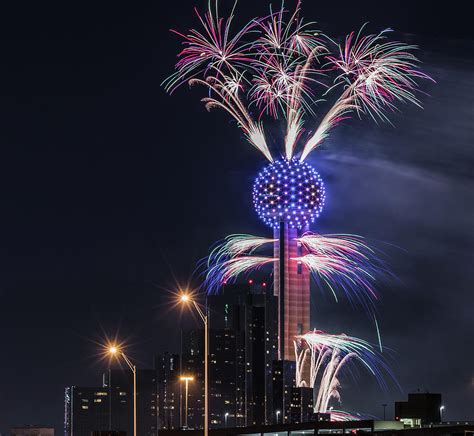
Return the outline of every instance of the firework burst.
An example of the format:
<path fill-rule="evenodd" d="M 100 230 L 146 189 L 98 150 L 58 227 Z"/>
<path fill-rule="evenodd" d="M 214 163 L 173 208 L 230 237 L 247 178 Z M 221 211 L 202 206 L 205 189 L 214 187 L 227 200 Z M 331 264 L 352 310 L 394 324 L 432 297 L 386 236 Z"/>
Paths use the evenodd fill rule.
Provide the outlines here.
<path fill-rule="evenodd" d="M 388 113 L 396 110 L 397 103 L 408 102 L 420 106 L 416 93 L 418 79 L 430 79 L 417 68 L 418 61 L 413 52 L 417 46 L 387 40 L 390 28 L 377 34 L 363 35 L 362 30 L 350 33 L 340 45 L 316 29 L 313 22 L 305 23 L 301 15 L 301 1 L 292 13 L 283 7 L 276 11 L 271 10 L 267 17 L 253 19 L 241 28 L 234 31 L 233 25 L 236 2 L 226 18 L 220 16 L 216 5 L 214 9 L 209 1 L 208 9 L 203 15 L 196 11 L 200 29 L 192 29 L 185 33 L 173 31 L 182 38 L 184 47 L 178 55 L 176 70 L 164 83 L 167 90 L 173 92 L 184 83 L 201 84 L 208 88 L 209 95 L 203 100 L 207 108 L 223 108 L 235 119 L 247 138 L 268 160 L 273 161 L 260 120 L 263 114 L 286 119 L 284 154 L 287 159 L 294 157 L 299 141 L 304 142 L 299 156 L 302 161 L 329 136 L 331 130 L 341 121 L 353 114 L 366 115 L 376 120 L 389 121 Z M 316 116 L 315 103 L 337 92 L 341 92 L 335 103 L 322 118 L 314 130 L 312 121 L 308 136 L 303 138 L 305 115 Z M 250 109 L 254 106 L 257 110 L 256 114 Z"/>

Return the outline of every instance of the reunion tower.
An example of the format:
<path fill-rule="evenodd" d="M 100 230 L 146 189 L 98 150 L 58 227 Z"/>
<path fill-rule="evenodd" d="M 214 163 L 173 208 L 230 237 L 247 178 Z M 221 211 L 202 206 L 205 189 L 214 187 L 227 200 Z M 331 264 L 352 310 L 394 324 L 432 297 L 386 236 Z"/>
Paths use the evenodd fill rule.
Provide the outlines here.
<path fill-rule="evenodd" d="M 275 260 L 274 275 L 274 293 L 278 298 L 278 334 L 279 338 L 278 351 L 280 360 L 295 360 L 294 341 L 295 337 L 304 334 L 310 330 L 310 271 L 302 262 L 297 260 L 307 253 L 299 239 L 309 228 L 322 211 L 325 200 L 325 191 L 324 184 L 319 174 L 308 164 L 296 158 L 278 160 L 266 166 L 259 174 L 254 182 L 253 193 L 254 204 L 259 217 L 274 230 L 274 256 Z"/>
<path fill-rule="evenodd" d="M 381 351 L 382 347 L 375 309 L 377 294 L 374 287 L 377 276 L 386 274 L 386 267 L 360 235 L 310 233 L 310 227 L 320 215 L 325 203 L 325 188 L 321 177 L 305 159 L 330 136 L 330 132 L 342 121 L 355 116 L 388 121 L 388 114 L 395 111 L 399 103 L 422 105 L 416 95 L 419 79 L 431 79 L 419 69 L 413 45 L 388 39 L 389 28 L 376 33 L 352 32 L 340 41 L 325 35 L 303 19 L 300 0 L 292 12 L 284 7 L 265 16 L 253 19 L 242 27 L 234 28 L 234 7 L 226 18 L 220 14 L 216 2 L 209 1 L 207 10 L 203 15 L 196 11 L 201 26 L 184 32 L 173 31 L 181 37 L 182 45 L 174 71 L 163 83 L 170 94 L 184 84 L 203 87 L 205 91 L 203 102 L 207 110 L 218 108 L 230 115 L 247 139 L 268 161 L 254 180 L 253 202 L 258 215 L 264 223 L 272 228 L 273 235 L 263 236 L 240 234 L 229 235 L 217 244 L 203 263 L 203 289 L 208 293 L 219 293 L 223 285 L 260 268 L 274 267 L 274 293 L 278 298 L 278 355 L 282 368 L 294 366 L 296 387 L 313 387 L 314 412 L 330 411 L 330 402 L 339 399 L 339 372 L 349 359 L 357 358 L 381 381 L 381 376 L 376 352 L 368 342 L 343 334 L 331 334 L 315 329 L 310 332 L 310 276 L 314 276 L 323 289 L 331 292 L 338 302 L 337 294 L 363 308 L 375 326 Z M 269 135 L 264 127 L 275 120 L 284 125 L 284 135 Z M 258 251 L 267 247 L 274 250 L 272 254 Z M 331 101 L 327 107 L 318 104 L 323 101 Z"/>

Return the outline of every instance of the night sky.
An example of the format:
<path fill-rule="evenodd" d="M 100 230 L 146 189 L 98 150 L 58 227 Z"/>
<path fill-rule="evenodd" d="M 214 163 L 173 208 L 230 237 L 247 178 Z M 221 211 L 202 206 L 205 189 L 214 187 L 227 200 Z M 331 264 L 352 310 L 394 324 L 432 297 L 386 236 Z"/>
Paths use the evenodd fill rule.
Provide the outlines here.
<path fill-rule="evenodd" d="M 180 41 L 167 31 L 172 27 L 184 30 L 195 24 L 192 6 L 205 7 L 205 0 L 145 3 L 63 2 L 56 5 L 15 3 L 12 10 L 1 5 L 0 16 L 0 433 L 8 433 L 11 426 L 26 424 L 52 425 L 62 434 L 64 388 L 69 385 L 93 385 L 100 382 L 99 373 L 106 365 L 97 358 L 98 344 L 106 335 L 119 337 L 130 343 L 129 354 L 143 367 L 151 366 L 153 354 L 176 348 L 181 323 L 177 313 L 169 308 L 170 288 L 189 279 L 197 260 L 206 255 L 212 243 L 230 233 L 270 234 L 252 209 L 250 189 L 255 172 L 264 162 L 223 112 L 207 113 L 199 101 L 203 90 L 182 88 L 170 98 L 159 85 L 171 73 Z M 407 105 L 391 119 L 396 128 L 355 119 L 340 126 L 310 161 L 326 181 L 328 203 L 315 229 L 324 233 L 355 233 L 364 235 L 384 250 L 398 279 L 382 286 L 379 317 L 385 346 L 393 350 L 390 359 L 402 390 L 392 386 L 384 393 L 370 379 L 348 380 L 343 395 L 343 408 L 381 415 L 381 403 L 388 403 L 388 417 L 393 415 L 393 402 L 418 389 L 443 393 L 447 419 L 474 419 L 473 221 L 474 217 L 474 43 L 462 2 L 453 1 L 441 8 L 432 2 L 319 2 L 305 0 L 304 15 L 336 38 L 369 21 L 371 32 L 392 26 L 398 39 L 419 44 L 424 68 L 438 83 L 422 83 L 424 110 Z M 313 325 L 333 333 L 343 332 L 376 342 L 374 327 L 360 310 L 340 304 L 317 292 L 312 301 Z M 237 11 L 244 21 L 267 11 L 267 1 L 241 0 Z"/>

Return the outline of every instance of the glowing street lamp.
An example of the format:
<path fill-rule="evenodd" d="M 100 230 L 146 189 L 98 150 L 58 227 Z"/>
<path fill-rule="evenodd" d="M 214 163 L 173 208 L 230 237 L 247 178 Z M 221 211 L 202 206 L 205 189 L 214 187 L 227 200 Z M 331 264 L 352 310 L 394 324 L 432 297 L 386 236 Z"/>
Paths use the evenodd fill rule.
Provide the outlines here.
<path fill-rule="evenodd" d="M 181 375 L 180 380 L 185 382 L 185 422 L 184 427 L 187 428 L 188 428 L 188 387 L 189 381 L 193 381 L 194 379 L 194 377 L 190 376 L 182 376 Z"/>
<path fill-rule="evenodd" d="M 129 367 L 133 374 L 133 436 L 137 436 L 137 405 L 136 382 L 136 366 L 133 364 L 119 347 L 115 345 L 110 345 L 107 350 L 108 354 L 114 357 L 118 357 L 121 356 Z"/>
<path fill-rule="evenodd" d="M 182 293 L 180 296 L 180 302 L 186 305 L 192 303 L 195 309 L 204 323 L 204 343 L 205 347 L 204 354 L 205 359 L 204 372 L 204 436 L 208 436 L 208 430 L 209 432 L 208 423 L 209 411 L 208 402 L 209 398 L 208 391 L 208 317 L 207 313 L 204 313 L 198 303 L 194 300 L 190 294 L 186 293 Z"/>
<path fill-rule="evenodd" d="M 226 412 L 224 416 L 225 420 L 225 428 L 227 428 L 227 422 L 229 414 L 229 412 Z"/>
<path fill-rule="evenodd" d="M 442 421 L 443 411 L 445 410 L 445 406 L 443 405 L 441 405 L 439 411 L 440 409 L 440 419 L 442 423 Z"/>
<path fill-rule="evenodd" d="M 278 424 L 279 418 L 279 416 L 281 412 L 282 411 L 278 410 L 276 412 L 276 424 Z"/>

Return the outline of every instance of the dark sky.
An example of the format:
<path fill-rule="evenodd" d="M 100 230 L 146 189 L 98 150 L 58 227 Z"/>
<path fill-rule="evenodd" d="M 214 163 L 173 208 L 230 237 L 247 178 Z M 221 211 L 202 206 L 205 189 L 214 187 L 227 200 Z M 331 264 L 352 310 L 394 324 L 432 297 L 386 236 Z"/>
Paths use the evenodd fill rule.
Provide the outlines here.
<path fill-rule="evenodd" d="M 106 335 L 118 335 L 132 344 L 129 352 L 143 367 L 151 364 L 153 353 L 175 348 L 180 320 L 168 306 L 169 296 L 164 289 L 172 287 L 175 279 L 184 282 L 213 242 L 231 233 L 269 234 L 252 210 L 250 192 L 251 180 L 264 160 L 244 142 L 241 134 L 222 112 L 207 114 L 198 100 L 199 90 L 182 89 L 170 98 L 159 84 L 171 72 L 179 44 L 168 28 L 187 29 L 193 22 L 192 5 L 205 6 L 205 0 L 143 3 L 65 2 L 52 6 L 42 2 L 33 6 L 15 1 L 12 9 L 0 9 L 0 224 L 0 432 L 8 432 L 11 426 L 25 424 L 53 425 L 62 433 L 64 386 L 97 384 L 103 364 L 98 363 L 96 342 Z M 392 362 L 403 391 L 380 392 L 374 384 L 346 384 L 343 407 L 380 415 L 382 402 L 394 402 L 417 388 L 444 393 L 447 419 L 473 419 L 474 387 L 473 247 L 474 189 L 473 165 L 474 49 L 467 13 L 459 1 L 436 7 L 433 2 L 395 1 L 381 7 L 381 2 L 317 2 L 306 0 L 303 15 L 318 21 L 325 32 L 339 37 L 370 20 L 370 31 L 391 26 L 399 32 L 396 37 L 423 46 L 418 55 L 438 84 L 424 83 L 423 110 L 407 106 L 392 119 L 397 128 L 354 120 L 338 128 L 320 151 L 310 159 L 326 181 L 329 202 L 316 229 L 322 232 L 359 233 L 383 244 L 399 280 L 382 288 L 380 315 L 384 344 L 396 351 Z M 313 299 L 314 325 L 334 333 L 343 331 L 375 342 L 374 329 L 359 310 L 337 305 L 318 293 Z M 267 2 L 241 0 L 238 11 L 245 19 L 266 12 Z"/>

